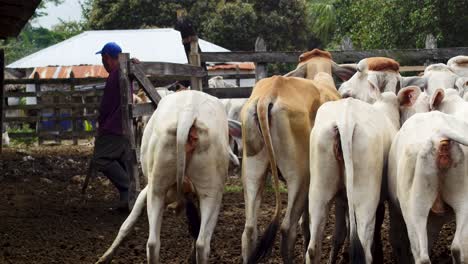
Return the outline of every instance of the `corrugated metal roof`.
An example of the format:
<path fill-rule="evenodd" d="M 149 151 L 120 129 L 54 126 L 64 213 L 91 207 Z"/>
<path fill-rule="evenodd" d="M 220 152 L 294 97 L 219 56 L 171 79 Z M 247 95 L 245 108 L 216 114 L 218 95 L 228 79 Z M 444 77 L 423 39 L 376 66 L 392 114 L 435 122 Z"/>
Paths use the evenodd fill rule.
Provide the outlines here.
<path fill-rule="evenodd" d="M 124 52 L 129 52 L 131 57 L 135 57 L 143 61 L 151 61 L 181 63 L 188 63 L 179 31 L 169 28 L 163 29 L 116 30 L 87 31 L 64 41 L 32 54 L 21 59 L 7 66 L 7 68 L 29 68 L 49 66 L 97 65 L 102 65 L 101 56 L 94 54 L 99 50 L 108 42 L 113 41 L 119 44 L 122 48 Z M 227 52 L 228 50 L 209 42 L 200 39 L 199 42 L 200 47 L 203 52 Z"/>
<path fill-rule="evenodd" d="M 33 78 L 36 71 L 41 79 L 64 78 L 69 78 L 72 70 L 75 78 L 98 77 L 107 78 L 108 74 L 102 65 L 90 65 L 88 66 L 82 65 L 80 66 L 70 66 L 48 67 L 36 67 L 32 73 L 29 78 Z"/>

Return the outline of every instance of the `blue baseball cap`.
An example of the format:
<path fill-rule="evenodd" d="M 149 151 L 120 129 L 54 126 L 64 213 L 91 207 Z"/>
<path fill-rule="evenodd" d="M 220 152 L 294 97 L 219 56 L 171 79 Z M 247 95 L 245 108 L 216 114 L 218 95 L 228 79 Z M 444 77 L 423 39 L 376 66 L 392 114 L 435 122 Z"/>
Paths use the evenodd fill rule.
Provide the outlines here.
<path fill-rule="evenodd" d="M 110 42 L 104 45 L 104 47 L 99 51 L 95 53 L 97 54 L 107 54 L 113 57 L 117 57 L 119 53 L 123 52 L 122 51 L 121 47 L 117 44 L 114 42 Z"/>

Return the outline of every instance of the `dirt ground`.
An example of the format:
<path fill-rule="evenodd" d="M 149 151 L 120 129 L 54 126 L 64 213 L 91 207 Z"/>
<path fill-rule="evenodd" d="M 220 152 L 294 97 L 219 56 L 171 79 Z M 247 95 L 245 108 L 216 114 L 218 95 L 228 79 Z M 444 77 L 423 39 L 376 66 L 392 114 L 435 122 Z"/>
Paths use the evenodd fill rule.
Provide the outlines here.
<path fill-rule="evenodd" d="M 4 149 L 4 153 L 0 155 L 0 263 L 94 263 L 98 258 L 111 244 L 126 216 L 111 209 L 117 203 L 117 192 L 104 176 L 92 180 L 85 197 L 81 195 L 81 185 L 86 172 L 88 159 L 92 151 L 90 147 L 63 146 L 65 147 L 47 147 L 27 149 Z M 229 192 L 225 193 L 219 220 L 211 244 L 211 263 L 241 263 L 241 236 L 244 225 L 244 205 L 239 178 L 230 176 L 228 180 Z M 171 212 L 166 212 L 163 222 L 161 240 L 161 263 L 185 263 L 190 253 L 191 241 L 184 219 L 175 217 Z M 118 252 L 113 263 L 146 263 L 145 245 L 148 235 L 147 217 L 144 213 L 131 235 Z M 449 246 L 453 238 L 454 222 L 444 227 L 431 258 L 434 263 L 449 263 L 450 255 Z M 261 210 L 259 222 L 262 231 L 270 220 L 274 206 L 274 193 L 267 192 Z M 323 263 L 327 259 L 334 218 L 330 215 L 324 238 L 323 255 Z M 383 236 L 385 255 L 385 263 L 391 263 L 391 249 L 388 243 L 388 219 L 383 225 Z M 273 253 L 266 263 L 282 263 L 279 254 L 279 244 L 277 239 Z M 302 263 L 302 238 L 300 234 L 296 247 L 296 256 L 295 263 Z M 342 253 L 340 263 L 348 263 L 347 253 Z M 284 208 L 286 195 L 282 193 Z"/>

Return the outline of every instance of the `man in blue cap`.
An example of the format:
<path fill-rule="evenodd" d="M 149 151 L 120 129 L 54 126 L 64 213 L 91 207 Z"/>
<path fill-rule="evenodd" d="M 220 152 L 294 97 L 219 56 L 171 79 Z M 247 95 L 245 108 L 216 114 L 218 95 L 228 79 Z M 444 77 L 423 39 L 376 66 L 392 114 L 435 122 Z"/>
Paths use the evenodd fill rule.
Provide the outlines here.
<path fill-rule="evenodd" d="M 128 172 L 130 168 L 129 163 L 131 159 L 131 150 L 129 141 L 123 134 L 119 74 L 119 62 L 118 57 L 122 50 L 115 42 L 109 42 L 99 51 L 95 54 L 101 54 L 103 66 L 109 74 L 105 86 L 104 91 L 99 110 L 98 127 L 92 164 L 93 167 L 104 174 L 114 185 L 118 190 L 120 194 L 120 200 L 118 209 L 128 211 L 128 192 L 130 181 Z"/>

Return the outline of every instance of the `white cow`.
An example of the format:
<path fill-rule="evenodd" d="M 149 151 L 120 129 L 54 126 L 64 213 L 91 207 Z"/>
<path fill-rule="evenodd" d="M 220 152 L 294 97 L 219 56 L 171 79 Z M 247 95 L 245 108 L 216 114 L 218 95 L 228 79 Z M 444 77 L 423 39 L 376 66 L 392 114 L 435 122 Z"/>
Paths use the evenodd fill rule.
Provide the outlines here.
<path fill-rule="evenodd" d="M 447 64 L 453 72 L 454 72 L 458 75 L 464 77 L 468 77 L 468 56 L 457 56 L 448 60 Z"/>
<path fill-rule="evenodd" d="M 463 96 L 465 89 L 468 85 L 466 84 L 468 76 L 464 77 L 460 75 L 451 67 L 442 63 L 439 63 L 428 66 L 425 70 L 423 76 L 401 77 L 401 83 L 402 87 L 413 85 L 416 85 L 420 87 L 424 90 L 430 95 L 432 95 L 436 89 L 445 89 L 454 88 L 458 90 L 461 96 Z"/>
<path fill-rule="evenodd" d="M 340 92 L 345 97 L 352 96 L 368 102 L 373 102 L 377 99 L 380 99 L 380 91 L 390 91 L 396 99 L 395 92 L 397 89 L 400 76 L 398 72 L 399 66 L 397 62 L 388 58 L 376 57 L 378 58 L 368 58 L 360 61 L 355 67 L 358 71 L 351 78 L 340 87 Z M 346 236 L 345 220 L 346 202 L 342 199 L 337 199 L 335 205 L 337 211 L 336 220 L 336 226 L 332 250 L 330 254 L 330 263 L 334 263 Z M 346 107 L 347 111 L 351 108 L 358 108 L 356 104 L 361 105 L 361 103 L 353 103 L 353 107 Z M 380 188 L 375 189 L 377 197 L 380 197 Z M 398 117 L 396 117 L 394 124 L 399 127 Z M 314 251 L 316 245 L 311 244 L 310 248 Z M 345 108 L 340 101 L 338 108 Z M 398 115 L 398 108 L 395 106 L 394 112 Z M 311 171 L 314 162 L 311 158 Z M 368 104 L 362 103 L 363 106 L 371 107 Z M 319 124 L 317 129 L 321 129 L 322 124 Z M 320 253 L 314 253 L 316 258 Z M 308 193 L 311 195 L 316 195 L 311 192 Z M 310 256 L 310 262 L 314 256 Z M 376 236 L 380 235 L 378 230 Z M 317 225 L 313 228 L 320 228 Z M 320 176 L 316 181 L 320 181 Z M 315 175 L 311 174 L 312 179 Z M 344 109 L 337 112 L 345 111 Z M 339 113 L 329 114 L 336 115 Z M 329 123 L 325 122 L 324 126 Z M 380 130 L 377 134 L 382 133 Z M 378 184 L 380 187 L 380 179 Z M 385 95 L 388 97 L 392 95 Z M 368 116 L 366 114 L 363 118 Z"/>
<path fill-rule="evenodd" d="M 210 78 L 208 81 L 209 88 L 233 88 L 238 86 L 224 80 L 222 76 L 217 76 Z"/>
<path fill-rule="evenodd" d="M 388 181 L 388 188 L 390 200 L 391 234 L 392 245 L 397 253 L 398 263 L 409 263 L 408 257 L 412 255 L 408 251 L 404 227 L 406 223 L 413 258 L 416 263 L 430 263 L 429 256 L 429 251 L 440 228 L 450 214 L 448 206 L 452 208 L 456 216 L 457 228 L 451 248 L 454 263 L 468 263 L 468 243 L 467 245 L 468 229 L 465 225 L 468 221 L 468 183 L 466 178 L 467 162 L 464 145 L 468 145 L 468 138 L 465 133 L 468 129 L 468 124 L 456 117 L 436 111 L 425 113 L 418 113 L 407 120 L 395 137 L 389 154 Z"/>
<path fill-rule="evenodd" d="M 171 202 L 169 195 L 175 196 L 177 201 L 184 201 L 187 205 L 187 210 L 200 218 L 198 225 L 192 226 L 192 234 L 196 239 L 195 250 L 197 263 L 207 263 L 210 250 L 210 242 L 220 209 L 224 183 L 227 176 L 228 164 L 230 158 L 238 163 L 237 159 L 229 149 L 228 140 L 228 121 L 222 105 L 218 99 L 205 93 L 194 91 L 183 91 L 163 98 L 148 123 L 143 135 L 141 153 L 141 163 L 143 174 L 148 178 L 148 184 L 139 195 L 132 211 L 120 229 L 118 234 L 112 245 L 100 259 L 97 263 L 109 263 L 117 248 L 131 230 L 144 207 L 146 199 L 148 204 L 149 237 L 147 245 L 147 253 L 148 263 L 159 263 L 160 236 L 162 216 L 165 205 Z M 199 198 L 200 210 L 200 217 L 189 198 L 193 193 Z"/>
<path fill-rule="evenodd" d="M 380 199 L 381 185 L 388 154 L 392 140 L 399 128 L 399 112 L 397 98 L 394 92 L 386 92 L 382 94 L 375 88 L 375 101 L 372 105 L 356 99 L 350 98 L 326 103 L 319 108 L 310 137 L 310 169 L 311 177 L 309 189 L 310 241 L 306 255 L 306 263 L 320 263 L 320 255 L 321 242 L 331 200 L 336 197 L 335 209 L 341 222 L 335 222 L 335 235 L 341 236 L 341 244 L 346 236 L 346 225 L 344 217 L 347 206 L 349 211 L 351 258 L 351 263 L 372 263 L 371 245 L 373 240 L 376 212 Z M 330 263 L 334 263 L 337 255 L 331 254 Z"/>
<path fill-rule="evenodd" d="M 399 69 L 399 64 L 392 59 L 381 57 L 373 57 L 361 60 L 357 65 L 357 73 L 353 75 L 350 79 L 342 84 L 339 89 L 340 94 L 345 98 L 347 97 L 351 97 L 371 103 L 375 101 L 375 99 L 372 95 L 372 91 L 373 87 L 378 87 L 381 92 L 392 92 L 396 94 L 401 77 L 398 71 Z"/>

